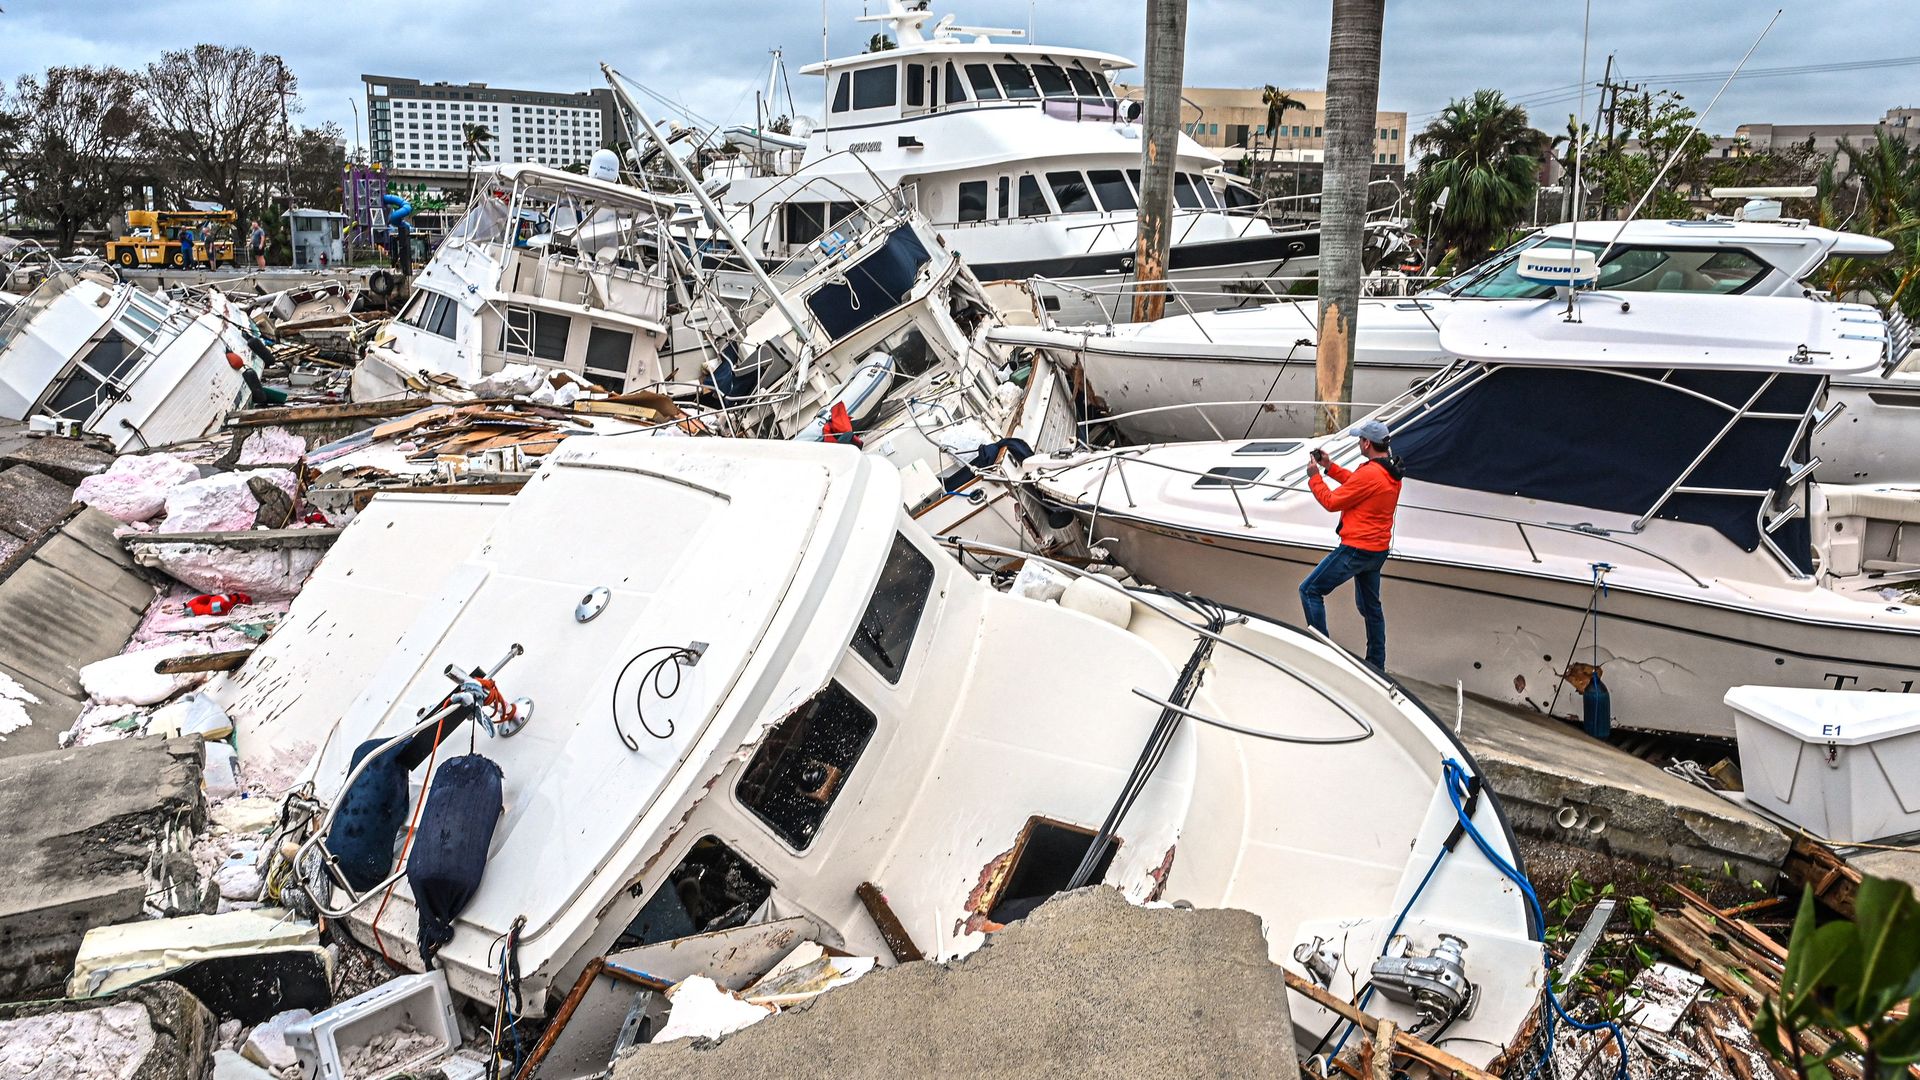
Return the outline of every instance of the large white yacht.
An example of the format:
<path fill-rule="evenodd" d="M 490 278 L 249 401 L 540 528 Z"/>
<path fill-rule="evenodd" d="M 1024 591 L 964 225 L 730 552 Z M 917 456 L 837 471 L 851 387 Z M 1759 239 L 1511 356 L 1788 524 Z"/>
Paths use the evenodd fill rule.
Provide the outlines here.
<path fill-rule="evenodd" d="M 1414 298 L 1363 298 L 1357 322 L 1353 400 L 1363 406 L 1380 406 L 1452 361 L 1441 344 L 1441 327 L 1454 313 L 1498 301 L 1522 304 L 1547 297 L 1554 288 L 1520 274 L 1521 258 L 1573 244 L 1604 259 L 1595 288 L 1630 298 L 1646 293 L 1683 293 L 1737 298 L 1807 295 L 1809 277 L 1831 258 L 1879 258 L 1892 250 L 1888 240 L 1796 222 L 1713 218 L 1705 220 L 1562 223 L 1543 229 L 1487 262 Z M 1082 368 L 1089 391 L 1125 437 L 1137 441 L 1300 436 L 1312 432 L 1318 311 L 1315 302 L 1282 300 L 1240 310 L 1173 316 L 1155 323 L 995 330 L 1002 343 L 1039 347 L 1068 368 Z M 1820 479 L 1838 482 L 1920 482 L 1920 354 L 1910 354 L 1911 330 L 1896 316 L 1887 362 L 1872 371 L 1835 374 L 1830 392 L 1846 413 L 1815 436 Z M 1871 333 L 1881 316 L 1864 306 L 1852 306 L 1845 314 Z M 1732 301 L 1719 312 L 1729 325 L 1739 322 L 1741 305 Z"/>
<path fill-rule="evenodd" d="M 249 401 L 248 374 L 257 378 L 259 366 L 245 339 L 246 317 L 214 289 L 182 300 L 121 282 L 107 265 L 77 266 L 48 260 L 45 278 L 25 295 L 0 292 L 0 415 L 17 421 L 40 416 L 110 440 L 117 451 L 137 450 L 198 438 L 217 428 L 228 412 Z"/>
<path fill-rule="evenodd" d="M 801 70 L 826 80 L 825 119 L 808 133 L 797 164 L 791 154 L 747 151 L 707 168 L 708 182 L 729 185 L 722 196 L 743 221 L 743 241 L 761 259 L 776 259 L 832 236 L 836 220 L 890 188 L 901 187 L 983 281 L 1045 277 L 1040 300 L 1063 324 L 1108 319 L 1133 280 L 1142 144 L 1135 103 L 1118 98 L 1108 76 L 1134 65 L 1122 57 L 1093 50 L 1019 42 L 1021 31 L 962 27 L 898 0 L 887 0 L 886 12 L 861 20 L 891 32 L 896 48 L 826 60 Z M 1199 309 L 1242 304 L 1251 296 L 1285 294 L 1287 281 L 1314 274 L 1320 245 L 1317 227 L 1275 231 L 1255 196 L 1220 172 L 1221 159 L 1182 133 L 1175 154 L 1175 216 L 1168 278 L 1190 284 L 1181 301 Z M 739 145 L 763 140 L 756 132 L 730 136 Z"/>
<path fill-rule="evenodd" d="M 1814 483 L 1810 442 L 1844 414 L 1822 401 L 1828 379 L 1875 371 L 1889 347 L 1882 323 L 1852 306 L 1782 296 L 1730 302 L 1700 294 L 1581 292 L 1571 318 L 1562 298 L 1465 306 L 1439 325 L 1439 343 L 1453 365 L 1376 414 L 1389 425 L 1406 473 L 1385 580 L 1390 670 L 1559 715 L 1580 715 L 1585 665 L 1602 667 L 1616 723 L 1628 727 L 1731 737 L 1732 718 L 1720 701 L 1729 686 L 1759 684 L 1912 691 L 1920 677 L 1920 489 Z M 1333 519 L 1305 487 L 1310 439 L 1235 439 L 1120 449 L 1028 463 L 1043 493 L 1078 512 L 1122 563 L 1154 584 L 1219 596 L 1274 617 L 1297 618 L 1300 581 L 1337 542 Z M 1336 636 L 1358 643 L 1361 623 L 1345 602 L 1329 604 Z M 1357 465 L 1352 440 L 1323 443 Z"/>
<path fill-rule="evenodd" d="M 1047 896 L 1081 882 L 1110 883 L 1132 899 L 1248 909 L 1264 919 L 1272 959 L 1480 1066 L 1523 1039 L 1545 981 L 1536 911 L 1489 853 L 1518 870 L 1521 857 L 1469 755 L 1421 705 L 1325 641 L 1206 602 L 1080 578 L 1057 603 L 1002 593 L 977 578 L 902 513 L 899 473 L 872 454 L 769 440 L 569 438 L 522 494 L 493 502 L 382 495 L 340 539 L 364 567 L 409 566 L 384 604 L 348 603 L 365 585 L 323 568 L 280 631 L 235 679 L 260 691 L 253 707 L 236 706 L 248 755 L 321 742 L 292 820 L 312 812 L 300 876 L 338 927 L 413 969 L 442 968 L 456 994 L 487 1003 L 498 998 L 503 947 L 511 953 L 527 1015 L 550 1015 L 591 959 L 669 941 L 690 971 L 728 962 L 735 927 L 756 927 L 891 964 L 917 953 L 939 962 L 969 953 Z M 471 861 L 456 891 L 427 855 L 393 856 L 409 803 L 421 804 L 417 846 L 442 833 L 441 800 L 467 805 L 460 836 Z M 1341 1031 L 1339 1019 L 1297 996 L 1291 1013 L 1303 1054 Z M 327 673 L 313 708 L 291 672 Z M 384 784 L 398 788 L 380 817 L 359 794 Z M 355 621 L 360 638 L 398 641 L 379 651 L 339 643 Z"/>

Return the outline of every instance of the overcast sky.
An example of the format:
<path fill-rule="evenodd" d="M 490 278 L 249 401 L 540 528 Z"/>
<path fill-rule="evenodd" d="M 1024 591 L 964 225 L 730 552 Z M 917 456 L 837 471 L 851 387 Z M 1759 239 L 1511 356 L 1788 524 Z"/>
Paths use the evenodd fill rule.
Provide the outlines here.
<path fill-rule="evenodd" d="M 7 80 L 57 64 L 141 65 L 165 50 L 203 42 L 248 46 L 282 55 L 299 80 L 306 121 L 335 120 L 352 139 L 361 72 L 555 91 L 600 87 L 600 60 L 713 121 L 751 120 L 754 88 L 764 85 L 770 47 L 783 46 L 794 69 L 821 56 L 818 0 L 600 0 L 571 4 L 500 0 L 433 0 L 409 3 L 329 0 L 0 0 L 0 76 Z M 1530 106 L 1535 126 L 1562 132 L 1580 79 L 1583 5 L 1573 0 L 1391 0 L 1386 19 L 1380 107 L 1410 112 L 1414 132 L 1451 98 L 1490 85 Z M 1721 134 L 1747 122 L 1801 123 L 1872 122 L 1896 105 L 1920 105 L 1920 0 L 1788 0 L 1785 12 L 1747 66 L 1761 75 L 1735 81 L 1707 121 L 1708 130 Z M 1606 0 L 1594 5 L 1587 78 L 1597 82 L 1609 51 L 1627 80 L 1661 79 L 1702 108 L 1769 19 L 1776 4 L 1734 0 Z M 1329 0 L 1190 0 L 1187 85 L 1321 87 L 1325 80 Z M 1145 0 L 935 0 L 934 9 L 976 26 L 1035 27 L 1037 40 L 1140 56 Z M 827 0 L 833 53 L 858 52 L 874 27 L 852 21 L 881 0 Z M 804 113 L 819 114 L 819 80 L 795 75 L 792 87 Z M 1899 60 L 1909 62 L 1837 71 L 1764 74 L 1767 69 Z"/>

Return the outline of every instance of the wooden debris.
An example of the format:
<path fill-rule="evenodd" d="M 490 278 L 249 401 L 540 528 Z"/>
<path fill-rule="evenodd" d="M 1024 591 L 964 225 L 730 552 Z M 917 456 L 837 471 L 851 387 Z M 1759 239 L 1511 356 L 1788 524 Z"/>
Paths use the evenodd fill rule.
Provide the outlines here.
<path fill-rule="evenodd" d="M 1782 867 L 1782 873 L 1794 887 L 1811 886 L 1816 898 L 1822 905 L 1847 918 L 1853 918 L 1854 901 L 1861 879 L 1861 873 L 1847 864 L 1829 848 L 1804 833 L 1795 832 L 1792 846 Z"/>
<path fill-rule="evenodd" d="M 435 403 L 423 397 L 383 401 L 302 406 L 287 406 L 247 410 L 229 415 L 228 424 L 234 427 L 260 427 L 305 422 L 380 418 L 398 416 L 418 411 Z"/>
<path fill-rule="evenodd" d="M 870 882 L 864 882 L 856 888 L 856 894 L 881 933 L 882 938 L 896 962 L 906 963 L 924 959 L 924 955 L 892 909 L 880 887 Z"/>
<path fill-rule="evenodd" d="M 1392 1019 L 1381 1019 L 1363 1052 L 1363 1072 L 1369 1080 L 1391 1080 L 1393 1075 L 1392 1068 L 1393 1049 L 1397 1027 Z"/>
<path fill-rule="evenodd" d="M 175 657 L 159 661 L 154 667 L 157 674 L 179 674 L 205 672 L 230 671 L 240 668 L 253 651 L 252 647 L 191 656 Z"/>
<path fill-rule="evenodd" d="M 205 544 L 238 550 L 271 549 L 294 547 L 330 547 L 342 530 L 338 528 L 300 528 L 296 529 L 269 529 L 128 534 L 122 539 L 129 548 L 183 544 Z"/>

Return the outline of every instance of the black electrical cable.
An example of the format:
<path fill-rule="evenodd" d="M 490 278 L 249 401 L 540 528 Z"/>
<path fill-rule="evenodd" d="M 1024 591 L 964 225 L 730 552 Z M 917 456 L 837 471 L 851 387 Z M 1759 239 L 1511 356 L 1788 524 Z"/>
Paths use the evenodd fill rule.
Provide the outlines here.
<path fill-rule="evenodd" d="M 645 671 L 635 695 L 636 714 L 645 732 L 656 739 L 667 740 L 675 734 L 675 724 L 671 718 L 666 719 L 664 732 L 655 729 L 645 716 L 644 700 L 648 686 L 652 686 L 654 694 L 664 700 L 672 697 L 680 690 L 682 665 L 697 661 L 700 654 L 689 647 L 676 645 L 663 645 L 648 648 L 637 654 L 625 664 L 616 678 L 612 694 L 611 709 L 615 731 L 629 750 L 637 751 L 641 745 L 622 728 L 619 715 L 620 688 L 630 669 L 644 658 L 655 653 L 666 653 Z M 672 683 L 667 682 L 670 673 Z"/>

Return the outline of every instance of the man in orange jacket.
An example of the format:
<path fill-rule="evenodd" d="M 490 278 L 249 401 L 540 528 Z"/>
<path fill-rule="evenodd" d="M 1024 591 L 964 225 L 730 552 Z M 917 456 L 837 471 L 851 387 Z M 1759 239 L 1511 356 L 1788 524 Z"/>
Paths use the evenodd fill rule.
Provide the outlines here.
<path fill-rule="evenodd" d="M 1324 635 L 1327 631 L 1324 597 L 1350 579 L 1354 582 L 1356 605 L 1367 627 L 1366 662 L 1384 674 L 1386 662 L 1386 626 L 1380 598 L 1381 571 L 1391 546 L 1393 521 L 1402 484 L 1402 470 L 1389 449 L 1390 434 L 1384 422 L 1369 419 L 1353 429 L 1365 459 L 1357 469 L 1348 470 L 1334 463 L 1321 449 L 1314 450 L 1308 468 L 1308 486 L 1319 503 L 1327 510 L 1341 514 L 1337 532 L 1342 542 L 1302 581 L 1299 590 L 1307 623 Z M 1321 475 L 1322 469 L 1340 487 L 1331 489 Z"/>

